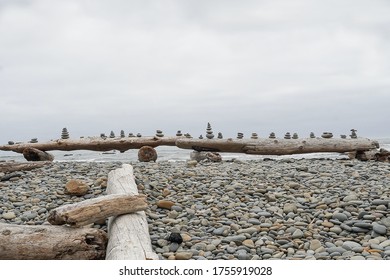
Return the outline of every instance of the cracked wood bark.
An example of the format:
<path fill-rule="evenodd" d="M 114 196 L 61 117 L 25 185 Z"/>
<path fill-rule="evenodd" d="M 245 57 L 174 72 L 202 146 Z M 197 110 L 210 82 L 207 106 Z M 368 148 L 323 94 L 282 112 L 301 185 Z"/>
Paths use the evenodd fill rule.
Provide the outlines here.
<path fill-rule="evenodd" d="M 198 151 L 207 151 L 220 152 L 241 153 L 263 155 L 284 155 L 310 153 L 325 153 L 329 152 L 340 153 L 344 153 L 354 151 L 366 151 L 376 149 L 380 146 L 376 141 L 364 138 L 352 139 L 333 139 L 311 138 L 305 139 L 259 139 L 255 140 L 249 139 L 177 139 L 176 143 L 177 147 L 185 149 L 192 149 Z"/>
<path fill-rule="evenodd" d="M 157 260 L 158 258 L 157 254 L 153 252 L 145 213 L 142 211 L 135 213 L 122 215 L 110 218 L 108 224 L 109 241 L 108 241 L 106 257 L 107 260 L 144 260 L 146 259 Z M 112 171 L 108 175 L 107 194 L 123 194 L 138 195 L 138 190 L 134 178 L 132 165 L 123 164 L 122 167 Z"/>
<path fill-rule="evenodd" d="M 77 260 L 100 259 L 104 259 L 107 240 L 107 235 L 104 231 L 92 228 L 72 228 L 64 226 L 38 225 L 31 226 L 27 225 L 19 225 L 0 223 L 0 259 L 5 260 Z"/>
<path fill-rule="evenodd" d="M 175 146 L 175 141 L 181 137 L 136 137 L 114 138 L 108 138 L 104 139 L 100 138 L 85 138 L 76 140 L 66 139 L 61 139 L 53 141 L 41 143 L 26 143 L 10 145 L 4 145 L 0 146 L 0 150 L 7 151 L 13 151 L 21 154 L 27 148 L 34 148 L 43 151 L 59 150 L 64 151 L 81 150 L 104 151 L 119 150 L 117 151 L 124 152 L 130 149 L 138 149 L 144 146 L 156 147 L 161 145 L 168 146 Z"/>
<path fill-rule="evenodd" d="M 30 147 L 27 148 L 23 150 L 23 154 L 24 158 L 28 161 L 52 161 L 54 160 L 54 156 L 44 151 L 42 151 L 38 149 Z"/>
<path fill-rule="evenodd" d="M 107 195 L 96 198 L 90 199 L 77 203 L 64 205 L 54 209 L 49 213 L 48 220 L 52 225 L 58 225 L 67 224 L 73 226 L 80 226 L 90 224 L 103 219 L 113 216 L 141 211 L 145 210 L 147 207 L 147 203 L 146 196 L 142 195 L 116 194 L 110 194 L 112 195 Z"/>

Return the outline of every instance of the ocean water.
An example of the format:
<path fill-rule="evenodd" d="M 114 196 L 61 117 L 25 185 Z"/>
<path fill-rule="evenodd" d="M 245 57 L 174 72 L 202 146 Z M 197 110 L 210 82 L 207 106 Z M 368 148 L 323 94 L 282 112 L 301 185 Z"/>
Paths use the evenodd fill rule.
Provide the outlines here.
<path fill-rule="evenodd" d="M 72 151 L 48 151 L 55 156 L 55 161 L 61 162 L 62 161 L 98 162 L 110 162 L 114 161 L 125 162 L 133 162 L 138 161 L 138 149 L 133 150 L 129 150 L 123 153 L 117 151 L 105 152 L 99 152 L 82 150 Z M 295 155 L 273 156 L 251 155 L 237 153 L 221 153 L 223 160 L 239 159 L 240 160 L 252 160 L 268 158 L 274 159 L 295 158 L 293 159 L 310 158 L 319 158 L 338 159 L 349 158 L 345 155 L 334 153 L 321 153 L 299 154 Z M 191 150 L 176 148 L 178 147 L 161 146 L 156 148 L 158 156 L 157 161 L 169 161 L 173 162 L 178 161 L 185 161 L 190 159 Z M 0 161 L 6 161 L 11 160 L 25 162 L 23 155 L 14 152 L 0 151 Z M 390 150 L 390 138 L 383 138 L 381 139 L 376 139 L 379 143 L 381 148 L 388 150 Z"/>

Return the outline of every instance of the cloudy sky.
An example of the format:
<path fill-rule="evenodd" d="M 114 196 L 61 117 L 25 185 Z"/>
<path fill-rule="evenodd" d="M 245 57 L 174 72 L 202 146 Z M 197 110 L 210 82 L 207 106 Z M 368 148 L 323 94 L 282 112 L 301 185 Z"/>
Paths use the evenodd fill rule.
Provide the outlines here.
<path fill-rule="evenodd" d="M 63 127 L 67 127 L 72 137 L 89 136 L 121 131 L 153 135 L 158 128 L 168 135 L 174 135 L 178 129 L 197 137 L 204 132 L 209 121 L 215 133 L 220 131 L 231 138 L 242 131 L 247 137 L 252 131 L 266 137 L 272 130 L 282 137 L 286 131 L 306 136 L 312 131 L 318 134 L 329 130 L 336 135 L 349 133 L 351 128 L 357 129 L 359 137 L 390 137 L 390 112 L 390 2 L 386 0 L 317 0 L 259 0 L 255 1 L 201 0 L 171 0 L 159 1 L 137 0 L 70 0 L 64 1 L 42 0 L 0 0 L 0 144 L 9 140 L 26 141 L 34 137 L 42 141 L 58 138 Z"/>

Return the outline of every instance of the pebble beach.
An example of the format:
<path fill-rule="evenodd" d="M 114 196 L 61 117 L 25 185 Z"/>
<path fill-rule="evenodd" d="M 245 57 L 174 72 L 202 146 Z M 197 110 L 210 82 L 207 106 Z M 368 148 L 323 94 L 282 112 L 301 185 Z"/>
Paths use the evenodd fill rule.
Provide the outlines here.
<path fill-rule="evenodd" d="M 232 260 L 284 259 L 289 260 L 351 260 L 390 259 L 390 164 L 381 162 L 365 162 L 343 159 L 299 159 L 285 158 L 278 160 L 269 159 L 253 160 L 226 160 L 217 163 L 204 161 L 199 162 L 189 161 L 159 161 L 155 163 L 127 162 L 134 167 L 135 180 L 140 193 L 147 194 L 149 207 L 146 212 L 153 249 L 161 259 Z M 54 162 L 50 165 L 29 171 L 20 171 L 9 174 L 0 173 L 0 222 L 5 223 L 35 225 L 47 223 L 47 217 L 50 210 L 62 205 L 100 196 L 105 194 L 107 176 L 110 171 L 122 166 L 123 162 L 70 162 Z M 72 196 L 66 193 L 64 185 L 73 178 L 85 182 L 91 189 L 83 196 Z M 173 242 L 170 238 L 173 233 L 179 233 L 183 242 Z M 92 226 L 106 230 L 107 226 L 104 221 Z"/>

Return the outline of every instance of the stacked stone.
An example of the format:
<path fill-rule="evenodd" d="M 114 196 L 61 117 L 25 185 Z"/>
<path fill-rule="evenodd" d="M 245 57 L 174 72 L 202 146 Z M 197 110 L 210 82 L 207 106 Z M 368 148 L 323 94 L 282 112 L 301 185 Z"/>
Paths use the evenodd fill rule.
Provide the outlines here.
<path fill-rule="evenodd" d="M 251 139 L 258 139 L 258 134 L 256 133 L 252 133 Z"/>
<path fill-rule="evenodd" d="M 188 133 L 186 133 L 185 136 L 187 138 L 192 138 L 192 136 Z"/>
<path fill-rule="evenodd" d="M 69 139 L 69 133 L 67 129 L 68 128 L 63 128 L 62 131 L 61 135 L 61 139 Z"/>
<path fill-rule="evenodd" d="M 30 141 L 30 143 L 38 143 L 38 142 L 37 138 L 32 138 Z"/>
<path fill-rule="evenodd" d="M 348 137 L 345 135 L 341 135 L 339 136 L 343 139 L 346 139 Z"/>
<path fill-rule="evenodd" d="M 276 136 L 274 132 L 271 132 L 269 136 L 269 138 L 274 139 L 276 138 Z"/>
<path fill-rule="evenodd" d="M 177 137 L 178 135 L 178 137 L 183 135 L 181 131 L 182 130 L 178 130 L 176 134 Z"/>
<path fill-rule="evenodd" d="M 298 139 L 298 134 L 296 133 L 294 133 L 292 137 L 294 139 Z"/>
<path fill-rule="evenodd" d="M 108 137 L 104 134 L 106 133 L 102 133 L 101 132 L 100 137 L 104 139 Z"/>
<path fill-rule="evenodd" d="M 142 137 L 142 134 L 141 133 L 137 133 L 136 137 L 137 136 L 138 137 Z"/>
<path fill-rule="evenodd" d="M 201 135 L 200 134 L 199 139 L 203 139 L 203 136 Z"/>
<path fill-rule="evenodd" d="M 13 141 L 8 141 L 8 145 L 14 145 L 16 143 Z"/>
<path fill-rule="evenodd" d="M 290 132 L 287 132 L 284 137 L 284 139 L 291 139 L 291 135 Z"/>
<path fill-rule="evenodd" d="M 237 139 L 243 139 L 243 135 L 244 137 L 243 133 L 239 132 L 237 134 Z"/>
<path fill-rule="evenodd" d="M 209 139 L 213 139 L 214 137 L 213 131 L 212 131 L 210 123 L 208 123 L 207 126 L 206 133 L 206 137 Z"/>
<path fill-rule="evenodd" d="M 125 137 L 125 133 L 124 130 L 121 130 L 120 135 L 121 138 L 124 138 Z"/>
<path fill-rule="evenodd" d="M 162 131 L 163 130 L 156 130 L 156 136 L 159 137 L 163 137 L 164 135 Z"/>
<path fill-rule="evenodd" d="M 113 131 L 112 130 L 109 137 L 111 138 L 115 138 L 115 135 Z"/>
<path fill-rule="evenodd" d="M 129 137 L 135 137 L 135 135 L 134 134 L 130 132 L 128 136 Z"/>
<path fill-rule="evenodd" d="M 311 132 L 310 134 L 310 138 L 315 138 L 315 136 L 314 132 Z"/>
<path fill-rule="evenodd" d="M 218 134 L 217 138 L 219 139 L 223 139 L 223 136 L 221 132 L 218 132 Z"/>
<path fill-rule="evenodd" d="M 333 136 L 334 135 L 330 132 L 322 132 L 324 133 L 320 136 L 323 138 L 332 138 Z"/>
<path fill-rule="evenodd" d="M 358 130 L 352 129 L 351 128 L 351 133 L 350 137 L 353 139 L 356 139 L 357 137 L 356 131 Z"/>

